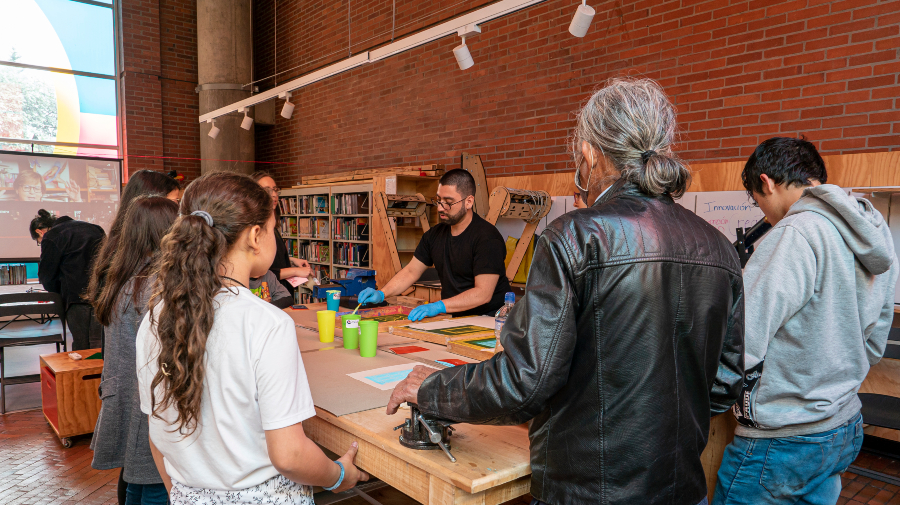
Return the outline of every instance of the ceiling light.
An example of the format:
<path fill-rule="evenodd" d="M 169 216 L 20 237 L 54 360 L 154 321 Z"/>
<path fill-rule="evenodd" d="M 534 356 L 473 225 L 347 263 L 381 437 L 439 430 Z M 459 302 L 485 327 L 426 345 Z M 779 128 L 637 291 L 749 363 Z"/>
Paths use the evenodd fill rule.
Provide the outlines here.
<path fill-rule="evenodd" d="M 241 123 L 241 128 L 246 130 L 250 130 L 254 121 L 253 118 L 249 117 L 247 113 L 248 112 L 247 108 L 242 108 L 237 111 L 244 113 L 244 117 Z"/>
<path fill-rule="evenodd" d="M 465 37 L 462 37 L 462 44 L 453 49 L 454 56 L 455 56 L 460 69 L 465 70 L 473 66 L 474 65 L 474 61 L 465 43 Z"/>
<path fill-rule="evenodd" d="M 573 36 L 581 38 L 586 35 L 596 11 L 586 4 L 586 0 L 583 0 L 583 4 L 578 7 L 569 27 L 569 31 Z"/>
<path fill-rule="evenodd" d="M 211 119 L 209 122 L 211 123 L 211 126 L 208 136 L 214 139 L 219 135 L 220 130 L 215 124 L 215 119 Z"/>
<path fill-rule="evenodd" d="M 280 115 L 286 119 L 290 119 L 294 110 L 295 105 L 290 102 L 291 95 L 290 91 L 284 93 L 279 95 L 280 98 L 284 98 L 286 100 Z"/>
<path fill-rule="evenodd" d="M 482 32 L 479 26 L 474 24 L 464 26 L 458 29 L 458 34 L 462 39 L 462 44 L 453 49 L 454 55 L 461 70 L 466 70 L 474 65 L 474 61 L 468 48 L 465 41 L 467 36 L 473 36 Z"/>

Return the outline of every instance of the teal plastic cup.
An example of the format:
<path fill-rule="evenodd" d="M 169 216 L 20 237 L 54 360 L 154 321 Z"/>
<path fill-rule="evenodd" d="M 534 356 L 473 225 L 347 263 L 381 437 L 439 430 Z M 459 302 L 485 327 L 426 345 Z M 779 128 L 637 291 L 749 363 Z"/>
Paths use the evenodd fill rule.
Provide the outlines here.
<path fill-rule="evenodd" d="M 346 314 L 341 316 L 342 328 L 342 336 L 344 348 L 349 349 L 355 349 L 359 347 L 360 320 L 361 316 L 357 314 Z"/>
<path fill-rule="evenodd" d="M 341 291 L 339 290 L 326 290 L 326 298 L 327 310 L 338 311 L 339 307 Z"/>
<path fill-rule="evenodd" d="M 359 344 L 360 356 L 365 357 L 375 357 L 377 348 L 378 325 L 378 321 L 360 321 L 360 331 Z"/>

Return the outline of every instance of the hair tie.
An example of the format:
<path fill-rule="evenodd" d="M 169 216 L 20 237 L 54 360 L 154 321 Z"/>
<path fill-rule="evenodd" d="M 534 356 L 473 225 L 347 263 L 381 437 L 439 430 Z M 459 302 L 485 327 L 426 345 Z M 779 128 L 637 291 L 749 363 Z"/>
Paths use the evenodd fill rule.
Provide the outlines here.
<path fill-rule="evenodd" d="M 646 164 L 650 157 L 656 155 L 656 151 L 652 150 L 648 150 L 643 152 L 642 152 L 640 156 L 643 164 Z"/>
<path fill-rule="evenodd" d="M 213 219 L 210 214 L 205 211 L 201 210 L 196 210 L 190 213 L 192 214 L 190 215 L 202 217 L 206 223 L 211 227 L 213 227 L 214 223 Z"/>

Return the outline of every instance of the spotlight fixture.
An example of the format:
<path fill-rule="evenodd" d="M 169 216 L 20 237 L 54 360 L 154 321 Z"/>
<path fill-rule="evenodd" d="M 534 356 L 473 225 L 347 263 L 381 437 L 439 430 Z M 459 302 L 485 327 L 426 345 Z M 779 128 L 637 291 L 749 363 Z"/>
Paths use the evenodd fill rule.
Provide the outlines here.
<path fill-rule="evenodd" d="M 279 94 L 279 98 L 284 98 L 285 102 L 280 115 L 286 119 L 290 119 L 294 110 L 295 105 L 290 102 L 291 94 L 292 92 L 289 91 Z"/>
<path fill-rule="evenodd" d="M 453 49 L 454 55 L 461 70 L 466 70 L 474 65 L 474 61 L 468 48 L 465 41 L 467 36 L 473 36 L 482 32 L 479 26 L 474 24 L 462 27 L 458 29 L 458 34 L 462 40 L 461 44 Z"/>
<path fill-rule="evenodd" d="M 241 123 L 241 128 L 249 131 L 254 121 L 253 118 L 249 117 L 247 113 L 248 112 L 247 108 L 240 108 L 237 112 L 244 112 L 244 117 Z"/>
<path fill-rule="evenodd" d="M 583 0 L 583 4 L 578 7 L 569 27 L 569 31 L 573 36 L 581 38 L 586 35 L 595 14 L 595 9 L 585 4 L 587 0 Z"/>
<path fill-rule="evenodd" d="M 212 119 L 208 122 L 212 124 L 211 125 L 210 132 L 209 130 L 208 136 L 214 139 L 219 135 L 220 130 L 215 124 L 215 119 Z"/>

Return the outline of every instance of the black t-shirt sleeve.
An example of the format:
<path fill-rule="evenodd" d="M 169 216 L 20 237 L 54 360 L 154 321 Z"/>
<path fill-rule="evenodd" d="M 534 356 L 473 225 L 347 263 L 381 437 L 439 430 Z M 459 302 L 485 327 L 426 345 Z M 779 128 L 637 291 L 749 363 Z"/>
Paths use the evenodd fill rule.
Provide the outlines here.
<path fill-rule="evenodd" d="M 432 228 L 423 234 L 422 238 L 416 248 L 413 256 L 426 266 L 429 267 L 433 266 L 432 249 L 432 245 L 434 234 L 434 228 Z"/>
<path fill-rule="evenodd" d="M 505 265 L 506 247 L 499 233 L 492 225 L 489 229 L 485 229 L 483 233 L 478 237 L 475 244 L 473 260 L 473 275 L 493 274 L 500 275 L 504 275 L 506 269 Z"/>

